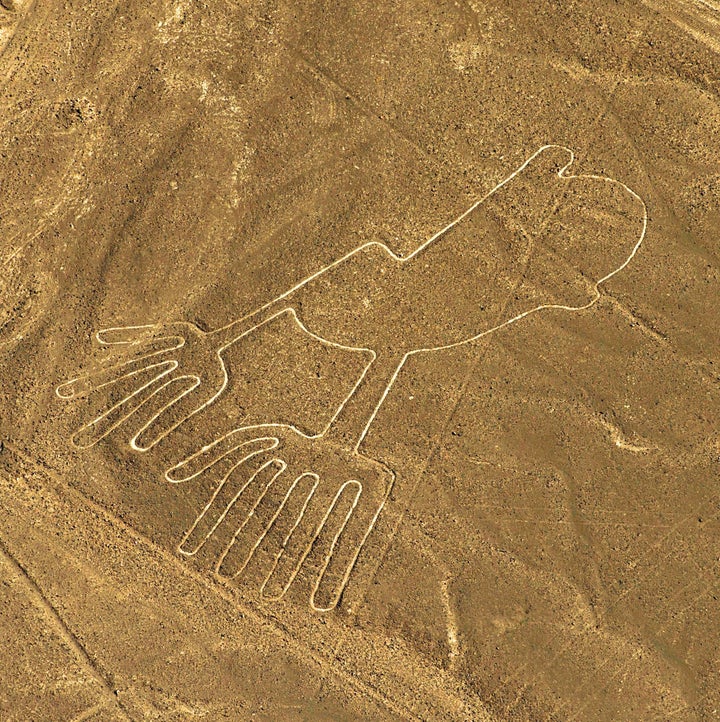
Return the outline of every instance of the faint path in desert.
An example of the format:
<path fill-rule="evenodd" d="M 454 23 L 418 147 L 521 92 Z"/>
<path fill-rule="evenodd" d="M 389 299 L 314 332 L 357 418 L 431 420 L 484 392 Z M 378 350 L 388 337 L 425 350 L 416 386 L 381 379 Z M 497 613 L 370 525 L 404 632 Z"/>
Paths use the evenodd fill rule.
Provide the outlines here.
<path fill-rule="evenodd" d="M 183 609 L 183 617 L 191 620 L 196 616 L 215 620 L 202 635 L 214 636 L 218 623 L 232 639 L 245 645 L 268 645 L 255 637 L 270 632 L 275 641 L 270 646 L 288 650 L 312 679 L 323 679 L 341 695 L 349 696 L 362 718 L 419 720 L 429 718 L 487 720 L 491 719 L 475 700 L 459 697 L 460 691 L 450 678 L 425 668 L 424 662 L 410 658 L 401 649 L 389 649 L 379 640 L 357 636 L 355 654 L 344 660 L 352 666 L 352 658 L 373 660 L 378 679 L 345 669 L 343 663 L 296 640 L 266 616 L 240 604 L 228 588 L 189 568 L 181 559 L 155 545 L 112 514 L 36 465 L 23 453 L 6 445 L 1 457 L 5 470 L 0 478 L 9 513 L 1 533 L 6 548 L 12 548 L 18 567 L 32 572 L 32 584 L 46 609 L 53 610 L 57 594 L 63 603 L 63 632 L 99 675 L 107 692 L 120 698 L 130 719 L 139 719 L 150 712 L 150 703 L 129 676 L 141 669 L 126 656 L 147 647 L 148 642 L 114 636 L 115 614 L 102 618 L 93 616 L 92 610 L 106 608 L 105 594 L 124 589 L 133 599 L 146 588 L 152 597 L 161 589 L 168 600 L 167 615 Z M 93 569 L 85 590 L 75 589 L 67 568 L 81 561 L 84 575 Z M 35 527 L 41 536 L 24 538 L 21 514 L 31 514 L 35 508 Z M 391 682 L 393 671 L 412 673 L 417 685 L 413 690 Z M 147 682 L 167 690 L 162 667 L 147 671 Z M 190 691 L 176 690 L 177 704 L 190 705 Z M 91 646 L 76 636 L 73 627 L 83 628 L 83 635 L 98 640 Z M 90 597 L 84 610 L 72 601 L 77 593 Z M 91 649 L 102 649 L 103 655 L 102 673 Z M 185 621 L 167 619 L 168 628 L 184 628 Z M 197 599 L 204 599 L 202 612 L 197 607 Z M 112 569 L 111 579 L 105 580 L 106 569 Z M 217 700 L 218 709 L 230 700 Z M 46 556 L 41 548 L 50 542 Z M 208 638 L 201 645 L 216 644 Z M 201 690 L 208 682 L 198 682 Z"/>

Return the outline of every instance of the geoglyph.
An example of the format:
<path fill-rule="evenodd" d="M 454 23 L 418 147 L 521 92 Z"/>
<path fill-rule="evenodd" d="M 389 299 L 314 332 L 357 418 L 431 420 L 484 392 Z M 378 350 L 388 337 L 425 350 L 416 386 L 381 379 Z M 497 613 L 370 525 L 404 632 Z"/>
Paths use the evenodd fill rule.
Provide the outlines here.
<path fill-rule="evenodd" d="M 222 526 L 232 525 L 231 540 L 216 561 L 216 572 L 225 579 L 251 579 L 266 599 L 281 599 L 297 579 L 307 586 L 310 604 L 317 612 L 336 608 L 363 548 L 391 494 L 397 471 L 363 453 L 363 441 L 409 357 L 471 343 L 545 309 L 577 313 L 590 308 L 600 298 L 600 286 L 626 267 L 642 244 L 648 221 L 644 200 L 623 183 L 600 175 L 572 175 L 573 153 L 565 147 L 547 144 L 531 155 L 523 164 L 448 225 L 403 258 L 379 242 L 366 243 L 302 281 L 256 311 L 216 331 L 204 332 L 188 322 L 107 328 L 96 333 L 97 343 L 122 352 L 123 358 L 60 385 L 55 392 L 64 400 L 92 394 L 105 397 L 103 412 L 83 425 L 71 439 L 75 446 L 88 449 L 110 434 L 122 434 L 136 452 L 147 453 L 193 415 L 213 413 L 213 404 L 230 384 L 224 356 L 232 345 L 283 315 L 322 345 L 365 354 L 368 364 L 323 430 L 314 434 L 288 423 L 256 424 L 232 429 L 165 471 L 166 480 L 176 485 L 209 478 L 214 492 L 180 541 L 179 552 L 193 557 Z M 117 388 L 131 384 L 132 392 L 117 394 Z"/>

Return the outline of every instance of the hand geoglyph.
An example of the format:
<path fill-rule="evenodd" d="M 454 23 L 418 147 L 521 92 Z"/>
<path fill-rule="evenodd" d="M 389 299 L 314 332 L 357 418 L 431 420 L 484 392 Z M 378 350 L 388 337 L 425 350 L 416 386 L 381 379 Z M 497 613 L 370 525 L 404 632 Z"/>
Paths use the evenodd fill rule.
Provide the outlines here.
<path fill-rule="evenodd" d="M 212 403 L 224 390 L 229 379 L 221 356 L 222 346 L 216 334 L 204 333 L 193 324 L 180 322 L 166 325 L 146 325 L 104 329 L 95 333 L 99 345 L 124 350 L 127 356 L 124 361 L 95 369 L 89 374 L 60 385 L 55 391 L 60 398 L 69 399 L 98 391 L 107 393 L 106 409 L 79 429 L 71 440 L 79 448 L 87 448 L 94 445 L 114 430 L 126 426 L 129 420 L 136 420 L 143 412 L 148 420 L 138 428 L 128 441 L 135 451 L 147 451 L 170 433 L 185 419 Z M 122 383 L 135 385 L 130 392 L 115 399 L 112 392 Z"/>
<path fill-rule="evenodd" d="M 310 436 L 293 425 L 273 423 L 230 429 L 225 434 L 166 471 L 166 480 L 176 484 L 202 482 L 214 491 L 180 541 L 179 552 L 191 557 L 209 544 L 219 544 L 215 570 L 222 579 L 251 579 L 265 599 L 281 599 L 295 582 L 305 584 L 313 610 L 326 611 L 337 606 L 363 548 L 394 487 L 395 475 L 386 465 L 361 453 L 362 443 L 401 369 L 413 354 L 435 352 L 475 341 L 545 308 L 574 312 L 589 308 L 600 298 L 599 286 L 623 269 L 637 253 L 647 229 L 647 212 L 643 200 L 625 184 L 602 176 L 569 174 L 574 154 L 563 146 L 544 146 L 463 214 L 403 258 L 377 242 L 366 243 L 301 282 L 254 313 L 209 334 L 188 323 L 110 328 L 96 333 L 98 343 L 125 351 L 124 359 L 101 366 L 56 388 L 57 396 L 68 399 L 91 394 L 103 398 L 103 411 L 80 427 L 71 440 L 79 448 L 89 448 L 110 434 L 122 434 L 136 452 L 147 452 L 196 413 L 212 413 L 213 403 L 229 386 L 224 353 L 235 343 L 286 313 L 308 336 L 338 349 L 364 352 L 369 360 L 360 378 L 321 432 Z"/>

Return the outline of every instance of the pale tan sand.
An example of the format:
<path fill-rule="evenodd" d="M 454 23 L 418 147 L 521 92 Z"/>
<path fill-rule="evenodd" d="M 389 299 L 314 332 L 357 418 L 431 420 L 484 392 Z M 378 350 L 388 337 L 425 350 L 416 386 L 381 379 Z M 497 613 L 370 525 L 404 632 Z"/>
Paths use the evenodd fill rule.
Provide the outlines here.
<path fill-rule="evenodd" d="M 0 509 L 2 720 L 251 720 L 712 720 L 719 714 L 718 510 L 720 108 L 719 9 L 715 1 L 319 4 L 156 0 L 113 3 L 15 0 L 0 7 Z M 112 385 L 61 386 L 148 346 L 100 346 L 99 329 L 145 325 L 184 337 L 187 346 L 153 359 L 209 392 L 168 408 L 159 441 L 144 429 L 162 407 L 159 395 L 125 420 L 127 405 L 102 416 L 155 376 L 144 371 Z M 213 332 L 265 306 L 281 313 L 217 353 Z M 303 561 L 271 595 L 262 585 L 285 538 Z M 236 443 L 246 426 L 279 444 L 244 464 Z M 289 485 L 303 473 L 319 482 L 316 499 L 288 538 L 308 487 Z M 437 235 L 423 264 L 403 260 Z M 305 557 L 305 546 L 326 510 L 329 522 Z M 550 144 L 547 167 L 522 164 Z M 332 533 L 363 487 L 336 544 Z"/>

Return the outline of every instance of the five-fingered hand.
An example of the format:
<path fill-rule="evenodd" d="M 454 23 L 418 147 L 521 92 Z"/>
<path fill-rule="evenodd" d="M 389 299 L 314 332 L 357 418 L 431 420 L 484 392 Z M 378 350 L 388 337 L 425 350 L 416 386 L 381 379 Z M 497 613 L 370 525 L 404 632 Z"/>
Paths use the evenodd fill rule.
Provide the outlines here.
<path fill-rule="evenodd" d="M 402 258 L 378 242 L 365 243 L 251 313 L 210 334 L 186 323 L 106 329 L 95 335 L 101 345 L 119 350 L 124 356 L 55 389 L 61 399 L 89 395 L 102 410 L 72 436 L 74 445 L 89 448 L 118 428 L 136 451 L 147 451 L 190 417 L 209 406 L 229 386 L 223 351 L 264 324 L 286 313 L 313 339 L 337 350 L 366 352 L 372 359 L 322 435 L 311 437 L 284 423 L 238 428 L 170 469 L 165 475 L 172 483 L 194 480 L 205 485 L 209 501 L 183 539 L 180 550 L 185 554 L 217 557 L 216 571 L 225 578 L 256 576 L 264 598 L 277 599 L 308 581 L 311 607 L 323 611 L 336 606 L 360 552 L 376 522 L 394 482 L 393 472 L 357 452 L 406 359 L 414 353 L 438 352 L 475 341 L 544 309 L 580 311 L 591 307 L 600 296 L 599 287 L 626 266 L 638 250 L 646 232 L 648 217 L 643 199 L 623 183 L 597 175 L 571 175 L 572 151 L 552 145 L 540 148 L 526 162 L 450 224 Z"/>
<path fill-rule="evenodd" d="M 81 448 L 91 447 L 117 428 L 127 432 L 131 446 L 137 451 L 147 451 L 188 418 L 214 401 L 226 387 L 228 378 L 225 366 L 220 354 L 218 339 L 189 323 L 180 322 L 164 325 L 133 326 L 104 329 L 96 333 L 96 339 L 103 346 L 120 352 L 88 373 L 58 386 L 56 392 L 60 398 L 70 399 L 97 393 L 102 395 L 102 411 L 77 431 L 72 439 L 74 445 Z"/>
<path fill-rule="evenodd" d="M 180 551 L 190 557 L 209 545 L 213 555 L 217 554 L 215 570 L 223 578 L 249 577 L 257 583 L 264 599 L 282 599 L 295 579 L 308 590 L 311 607 L 317 611 L 328 611 L 337 605 L 356 561 L 390 493 L 395 476 L 388 468 L 355 452 L 347 451 L 329 443 L 321 437 L 308 437 L 289 425 L 267 424 L 238 429 L 199 451 L 167 472 L 167 480 L 174 482 L 201 481 L 211 494 L 210 499 L 181 542 Z"/>

